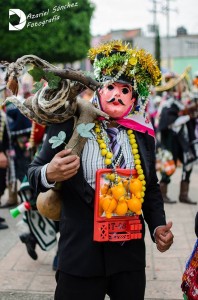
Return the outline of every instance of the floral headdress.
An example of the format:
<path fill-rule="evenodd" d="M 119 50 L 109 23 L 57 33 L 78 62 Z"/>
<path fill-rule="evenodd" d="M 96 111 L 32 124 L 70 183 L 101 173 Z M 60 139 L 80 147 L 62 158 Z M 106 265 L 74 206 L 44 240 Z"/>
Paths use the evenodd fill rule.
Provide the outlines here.
<path fill-rule="evenodd" d="M 144 99 L 148 98 L 149 93 L 149 89 L 151 85 L 155 86 L 158 85 L 161 79 L 161 73 L 157 65 L 157 61 L 152 57 L 152 55 L 143 49 L 130 48 L 129 44 L 125 44 L 121 41 L 113 41 L 102 44 L 95 48 L 91 48 L 88 53 L 89 58 L 93 64 L 95 78 L 104 85 L 121 80 L 130 83 L 137 92 L 139 96 Z"/>

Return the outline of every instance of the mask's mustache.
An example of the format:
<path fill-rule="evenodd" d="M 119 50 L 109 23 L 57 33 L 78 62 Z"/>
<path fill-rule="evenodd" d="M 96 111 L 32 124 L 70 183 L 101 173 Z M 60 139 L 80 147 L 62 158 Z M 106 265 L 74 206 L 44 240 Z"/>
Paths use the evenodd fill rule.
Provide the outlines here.
<path fill-rule="evenodd" d="M 111 98 L 111 99 L 106 101 L 107 103 L 111 103 L 115 101 L 115 98 Z M 118 99 L 118 101 L 121 105 L 125 106 L 125 105 L 121 99 Z"/>

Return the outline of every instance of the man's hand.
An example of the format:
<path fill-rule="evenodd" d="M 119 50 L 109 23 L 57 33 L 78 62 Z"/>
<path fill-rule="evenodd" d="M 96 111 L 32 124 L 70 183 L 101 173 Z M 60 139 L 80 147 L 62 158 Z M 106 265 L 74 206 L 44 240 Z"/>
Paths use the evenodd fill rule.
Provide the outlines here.
<path fill-rule="evenodd" d="M 0 168 L 4 168 L 3 169 L 7 168 L 8 164 L 8 160 L 6 156 L 3 152 L 0 152 Z"/>
<path fill-rule="evenodd" d="M 173 239 L 174 237 L 170 229 L 171 229 L 172 225 L 172 222 L 169 222 L 167 225 L 161 226 L 156 229 L 155 235 L 155 239 L 157 247 L 157 248 L 160 252 L 164 252 L 169 249 L 173 242 Z"/>
<path fill-rule="evenodd" d="M 68 150 L 63 150 L 56 154 L 47 167 L 46 174 L 47 180 L 49 183 L 54 182 L 60 182 L 66 180 L 70 178 L 76 174 L 80 166 L 80 160 L 78 156 L 76 155 L 68 155 L 71 153 L 71 149 L 66 149 Z"/>

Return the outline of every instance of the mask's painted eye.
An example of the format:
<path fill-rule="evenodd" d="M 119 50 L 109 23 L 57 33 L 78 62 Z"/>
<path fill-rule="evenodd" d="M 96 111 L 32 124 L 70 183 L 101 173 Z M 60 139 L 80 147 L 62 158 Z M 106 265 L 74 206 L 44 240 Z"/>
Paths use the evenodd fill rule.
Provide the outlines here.
<path fill-rule="evenodd" d="M 114 86 L 113 85 L 108 85 L 107 87 L 109 91 L 110 89 L 110 91 L 114 89 Z"/>
<path fill-rule="evenodd" d="M 129 89 L 125 87 L 125 88 L 122 89 L 122 93 L 125 94 L 127 94 L 131 91 Z"/>

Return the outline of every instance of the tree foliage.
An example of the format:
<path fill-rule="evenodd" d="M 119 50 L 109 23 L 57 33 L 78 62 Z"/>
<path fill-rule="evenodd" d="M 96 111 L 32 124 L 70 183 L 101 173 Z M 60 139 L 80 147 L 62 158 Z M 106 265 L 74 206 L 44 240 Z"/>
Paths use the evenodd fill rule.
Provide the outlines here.
<path fill-rule="evenodd" d="M 23 55 L 32 54 L 36 55 L 50 62 L 73 62 L 82 59 L 86 57 L 87 51 L 90 46 L 90 21 L 94 8 L 89 0 L 72 0 L 68 1 L 62 0 L 57 1 L 55 0 L 9 0 L 0 2 L 1 19 L 0 34 L 1 38 L 0 51 L 0 60 L 14 61 Z M 27 20 L 26 25 L 22 30 L 16 31 L 9 31 L 8 27 L 9 21 L 10 21 L 13 26 L 19 23 L 19 19 L 17 15 L 13 15 L 9 20 L 9 9 L 20 9 L 26 14 Z M 35 26 L 35 22 L 39 23 L 51 19 L 51 22 L 39 26 Z M 40 14 L 38 18 L 29 18 Z M 45 11 L 46 15 L 42 15 Z"/>

